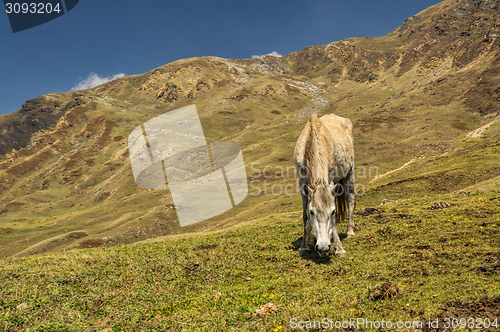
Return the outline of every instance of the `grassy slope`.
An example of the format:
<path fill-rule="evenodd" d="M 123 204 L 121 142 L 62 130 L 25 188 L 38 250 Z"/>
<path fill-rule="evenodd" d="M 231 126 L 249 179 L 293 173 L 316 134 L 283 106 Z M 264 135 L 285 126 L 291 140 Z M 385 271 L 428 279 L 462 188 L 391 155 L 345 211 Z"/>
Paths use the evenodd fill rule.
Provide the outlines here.
<path fill-rule="evenodd" d="M 297 249 L 301 232 L 297 203 L 274 213 L 255 218 L 251 224 L 202 236 L 196 235 L 171 237 L 155 243 L 143 243 L 109 248 L 82 250 L 16 259 L 4 260 L 0 274 L 2 279 L 0 325 L 4 330 L 31 329 L 49 331 L 101 329 L 111 326 L 115 331 L 164 330 L 271 330 L 281 325 L 289 331 L 288 322 L 292 317 L 307 320 L 328 317 L 336 320 L 360 317 L 398 321 L 434 318 L 441 311 L 455 312 L 449 303 L 454 300 L 481 302 L 486 308 L 481 312 L 469 312 L 469 316 L 484 318 L 498 316 L 498 306 L 487 306 L 500 292 L 498 272 L 499 254 L 500 198 L 497 193 L 486 193 L 475 196 L 436 195 L 405 200 L 378 208 L 379 212 L 365 217 L 357 216 L 357 237 L 343 242 L 350 258 L 344 260 L 312 258 L 300 259 Z M 375 300 L 368 298 L 384 282 L 389 282 L 397 297 Z M 279 311 L 265 317 L 256 316 L 256 309 L 269 302 L 276 304 Z M 443 210 L 427 210 L 430 203 L 437 199 L 446 199 L 457 206 Z M 21 302 L 28 304 L 26 309 L 15 309 Z"/>
<path fill-rule="evenodd" d="M 168 236 L 131 245 L 79 250 L 3 260 L 0 276 L 3 281 L 0 297 L 0 326 L 5 330 L 74 331 L 111 329 L 116 331 L 173 330 L 275 330 L 290 330 L 289 319 L 318 320 L 327 317 L 336 320 L 362 317 L 373 320 L 412 321 L 449 317 L 498 318 L 500 246 L 500 195 L 495 177 L 482 173 L 497 161 L 500 126 L 491 126 L 488 130 L 489 139 L 461 140 L 454 152 L 415 164 L 372 183 L 364 196 L 358 197 L 356 238 L 342 240 L 350 257 L 321 259 L 314 254 L 303 260 L 298 254 L 301 233 L 300 198 L 296 196 L 256 196 L 260 203 L 252 210 L 235 212 L 231 217 L 240 221 L 237 227 L 213 232 Z M 494 190 L 479 190 L 464 183 L 454 192 L 458 182 L 452 171 L 458 169 L 482 179 L 478 184 L 482 188 L 492 184 Z M 270 302 L 276 304 L 278 312 L 262 317 L 256 314 L 257 308 Z M 439 199 L 456 205 L 449 208 L 433 210 L 428 208 Z M 377 290 L 385 284 L 395 297 L 377 298 Z M 400 201 L 379 206 L 382 197 Z M 275 178 L 276 183 L 290 183 L 287 179 Z M 23 302 L 28 308 L 16 309 Z M 373 207 L 378 211 L 364 210 Z"/>
<path fill-rule="evenodd" d="M 490 120 L 470 111 L 471 98 L 462 98 L 464 91 L 496 63 L 489 53 L 480 53 L 471 71 L 447 66 L 448 59 L 442 59 L 430 67 L 410 67 L 400 76 L 402 43 L 396 31 L 384 37 L 348 40 L 359 49 L 352 51 L 346 44 L 347 54 L 362 54 L 373 67 L 383 53 L 387 62 L 374 69 L 378 76 L 375 81 L 355 81 L 363 72 L 356 59 L 342 58 L 342 42 L 336 43 L 341 53 L 330 53 L 317 46 L 286 57 L 293 81 L 309 81 L 322 89 L 330 104 L 320 112 L 349 116 L 354 125 L 357 179 L 367 190 L 357 201 L 357 238 L 343 241 L 350 259 L 299 259 L 297 248 L 301 234 L 300 197 L 279 191 L 294 183 L 292 149 L 303 125 L 296 117 L 301 110 L 314 104 L 311 95 L 283 82 L 279 73 L 282 62 L 269 61 L 274 77 L 255 69 L 259 60 L 225 62 L 211 58 L 181 60 L 145 74 L 123 78 L 83 92 L 84 105 L 71 110 L 55 129 L 36 135 L 44 141 L 5 157 L 0 165 L 0 257 L 46 253 L 30 257 L 1 259 L 0 327 L 6 330 L 99 330 L 109 326 L 116 330 L 271 330 L 282 325 L 286 330 L 291 317 L 305 319 L 361 317 L 399 320 L 444 317 L 443 311 L 462 317 L 499 317 L 499 235 L 498 150 L 500 127 L 497 122 L 486 131 L 486 138 L 466 139 L 465 134 Z M 251 187 L 249 196 L 236 208 L 210 220 L 180 229 L 169 192 L 138 189 L 132 180 L 126 138 L 132 129 L 156 115 L 194 102 L 198 108 L 208 141 L 232 141 L 241 146 Z M 182 90 L 177 101 L 169 102 L 155 96 L 166 88 L 166 83 L 174 83 Z M 379 175 L 399 167 L 416 156 L 423 159 L 370 183 L 375 174 L 362 173 L 372 167 Z M 262 318 L 254 313 L 258 307 L 270 301 L 277 304 L 278 312 Z M 372 300 L 377 288 L 387 282 L 396 297 Z M 441 199 L 458 204 L 446 210 L 428 210 L 430 204 Z M 62 105 L 74 97 L 67 94 L 53 94 L 43 98 L 60 98 Z M 440 5 L 420 15 L 427 22 Z M 383 198 L 402 201 L 379 206 Z M 360 214 L 372 206 L 379 210 L 372 214 Z M 325 60 L 324 55 L 340 57 L 332 63 Z M 334 67 L 344 60 L 354 67 Z M 81 151 L 73 155 L 68 154 L 85 142 Z M 104 248 L 57 251 L 98 246 Z M 28 304 L 26 309 L 15 308 L 22 303 Z M 244 73 L 234 68 L 246 65 Z M 193 92 L 195 101 L 184 96 Z"/>

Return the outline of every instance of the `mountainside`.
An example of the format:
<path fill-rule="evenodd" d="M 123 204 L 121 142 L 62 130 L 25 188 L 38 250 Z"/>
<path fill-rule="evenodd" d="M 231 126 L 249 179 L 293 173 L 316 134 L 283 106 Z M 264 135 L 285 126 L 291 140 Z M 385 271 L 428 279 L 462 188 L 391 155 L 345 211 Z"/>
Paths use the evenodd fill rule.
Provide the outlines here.
<path fill-rule="evenodd" d="M 466 0 L 446 0 L 408 19 L 400 27 L 386 36 L 374 38 L 353 38 L 320 46 L 312 46 L 280 58 L 269 56 L 246 60 L 235 60 L 207 57 L 179 60 L 143 74 L 119 78 L 91 89 L 68 93 L 55 93 L 29 100 L 18 110 L 0 118 L 0 257 L 19 256 L 76 248 L 87 248 L 136 242 L 163 235 L 216 230 L 233 225 L 251 223 L 256 214 L 271 214 L 294 206 L 300 211 L 300 195 L 286 195 L 283 189 L 288 184 L 295 184 L 297 179 L 293 172 L 293 147 L 311 112 L 332 113 L 350 118 L 353 123 L 358 182 L 367 188 L 365 195 L 359 197 L 359 206 L 367 206 L 384 198 L 396 199 L 436 191 L 440 193 L 477 190 L 476 184 L 497 189 L 499 171 L 498 160 L 500 97 L 500 1 Z M 237 143 L 241 148 L 247 172 L 250 192 L 247 198 L 235 208 L 210 220 L 180 228 L 169 190 L 144 190 L 135 185 L 128 155 L 127 138 L 133 129 L 155 116 L 195 103 L 208 142 L 220 141 Z M 400 171 L 381 175 L 405 165 Z"/>

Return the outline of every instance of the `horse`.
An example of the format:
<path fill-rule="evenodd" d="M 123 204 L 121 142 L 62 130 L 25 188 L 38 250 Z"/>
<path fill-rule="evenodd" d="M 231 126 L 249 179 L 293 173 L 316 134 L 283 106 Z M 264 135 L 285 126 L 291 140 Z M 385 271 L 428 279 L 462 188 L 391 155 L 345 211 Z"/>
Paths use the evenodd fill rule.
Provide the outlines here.
<path fill-rule="evenodd" d="M 326 257 L 333 253 L 331 245 L 333 241 L 336 255 L 340 257 L 346 257 L 347 253 L 343 248 L 337 230 L 337 223 L 345 219 L 347 212 L 349 220 L 347 231 L 347 238 L 354 236 L 354 212 L 355 204 L 354 181 L 354 154 L 352 128 L 351 120 L 332 114 L 328 114 L 318 118 L 314 112 L 310 117 L 295 146 L 294 155 L 295 166 L 299 175 L 299 183 L 303 206 L 304 234 L 299 252 L 301 256 L 309 252 L 308 240 L 312 228 L 316 242 L 315 248 L 320 257 Z"/>

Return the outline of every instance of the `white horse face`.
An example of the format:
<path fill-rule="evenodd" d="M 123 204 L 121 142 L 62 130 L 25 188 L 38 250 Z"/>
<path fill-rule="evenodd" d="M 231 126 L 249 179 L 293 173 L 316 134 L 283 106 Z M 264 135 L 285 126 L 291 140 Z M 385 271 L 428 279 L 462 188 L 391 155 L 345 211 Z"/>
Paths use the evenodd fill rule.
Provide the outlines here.
<path fill-rule="evenodd" d="M 321 257 L 326 257 L 332 252 L 331 241 L 333 234 L 333 230 L 332 226 L 333 216 L 335 212 L 335 205 L 329 206 L 323 212 L 319 209 L 310 201 L 308 205 L 309 217 L 310 222 L 312 227 L 317 241 L 315 248 L 318 253 Z"/>

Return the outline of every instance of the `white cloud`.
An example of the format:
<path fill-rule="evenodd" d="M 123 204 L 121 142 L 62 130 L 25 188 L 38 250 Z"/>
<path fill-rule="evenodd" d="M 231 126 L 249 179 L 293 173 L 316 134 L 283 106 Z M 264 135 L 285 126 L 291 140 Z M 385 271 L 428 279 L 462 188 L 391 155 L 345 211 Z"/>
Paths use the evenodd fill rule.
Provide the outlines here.
<path fill-rule="evenodd" d="M 272 52 L 264 55 L 270 56 L 281 57 L 282 57 L 282 55 L 275 51 Z M 252 58 L 258 58 L 262 56 L 256 55 L 252 55 Z"/>
<path fill-rule="evenodd" d="M 105 77 L 101 77 L 95 73 L 91 73 L 87 78 L 83 80 L 71 89 L 71 91 L 82 90 L 89 89 L 117 78 L 125 76 L 125 74 L 123 73 L 116 74 L 112 76 Z"/>

